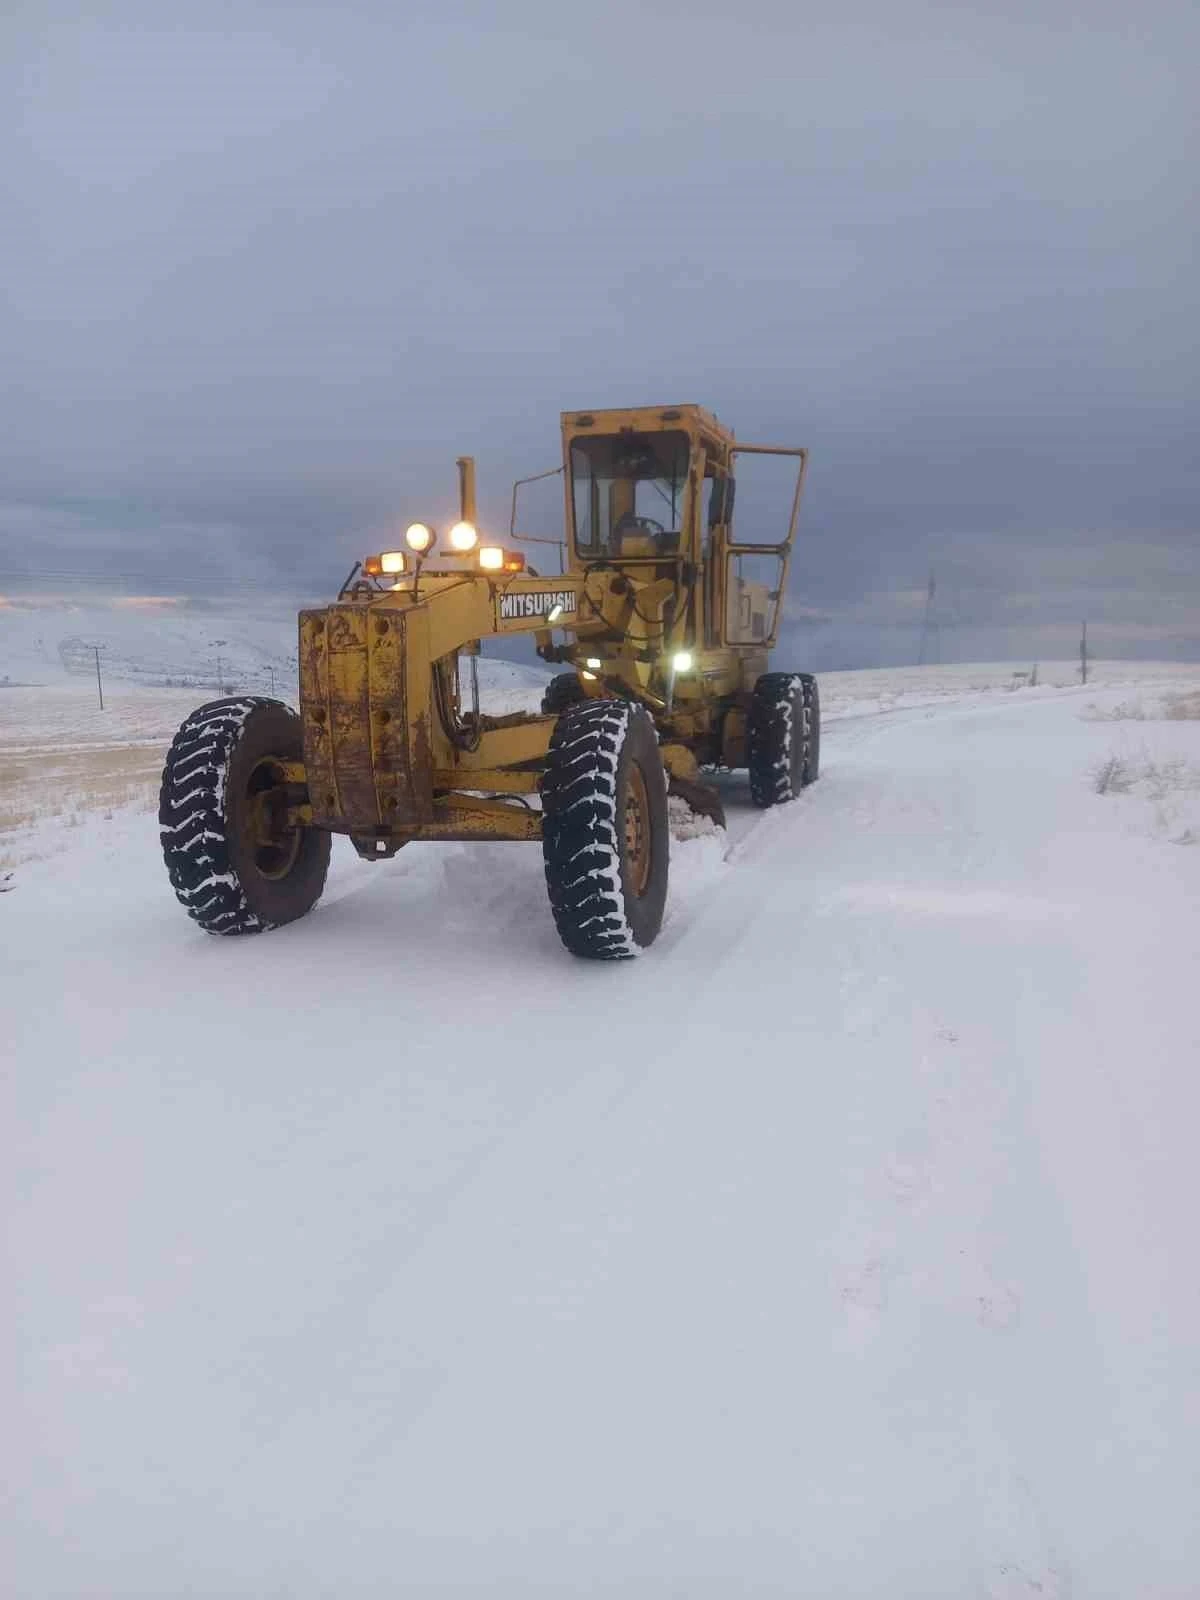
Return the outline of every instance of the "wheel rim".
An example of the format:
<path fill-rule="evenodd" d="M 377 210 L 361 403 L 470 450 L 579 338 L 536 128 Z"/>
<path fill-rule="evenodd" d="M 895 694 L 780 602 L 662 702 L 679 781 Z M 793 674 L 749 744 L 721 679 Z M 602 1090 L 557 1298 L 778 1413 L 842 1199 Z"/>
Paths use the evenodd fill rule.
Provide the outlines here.
<path fill-rule="evenodd" d="M 640 898 L 644 894 L 650 878 L 652 855 L 649 798 L 643 769 L 636 761 L 630 767 L 624 810 L 624 837 L 627 874 L 634 895 Z"/>
<path fill-rule="evenodd" d="M 249 857 L 260 876 L 275 882 L 287 877 L 295 865 L 302 841 L 302 828 L 287 824 L 288 801 L 277 760 L 270 756 L 259 761 L 250 772 L 246 785 L 243 836 Z"/>

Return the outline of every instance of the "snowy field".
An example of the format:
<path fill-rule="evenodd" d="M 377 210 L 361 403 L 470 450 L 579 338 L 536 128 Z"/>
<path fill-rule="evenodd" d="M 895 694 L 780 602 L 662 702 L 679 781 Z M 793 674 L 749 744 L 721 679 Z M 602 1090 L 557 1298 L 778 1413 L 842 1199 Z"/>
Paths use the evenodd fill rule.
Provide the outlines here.
<path fill-rule="evenodd" d="M 0 688 L 11 684 L 46 685 L 72 676 L 94 685 L 97 651 L 104 678 L 155 688 L 178 685 L 206 690 L 212 698 L 226 685 L 262 693 L 294 688 L 297 669 L 296 604 L 268 598 L 252 608 L 233 609 L 139 599 L 37 605 L 0 598 Z"/>
<path fill-rule="evenodd" d="M 215 941 L 191 925 L 167 888 L 150 807 L 164 744 L 197 694 L 123 681 L 101 714 L 76 676 L 0 695 L 0 898 L 6 1283 L 2 1593 L 23 1597 L 622 1596 L 1181 1597 L 1200 1594 L 1200 1278 L 1194 1266 L 1200 1072 L 1200 668 L 1101 663 L 1082 689 L 1071 665 L 1041 666 L 1036 689 L 1004 665 L 828 674 L 823 778 L 793 806 L 756 814 L 739 777 L 725 780 L 730 832 L 677 842 L 667 926 L 650 953 L 623 966 L 575 964 L 557 944 L 534 846 L 413 846 L 373 867 L 336 842 L 327 897 L 307 920 L 259 939 Z M 537 676 L 498 667 L 487 691 L 509 706 L 537 696 Z"/>
<path fill-rule="evenodd" d="M 101 710 L 96 682 L 62 677 L 47 683 L 0 689 L 0 871 L 75 845 L 77 830 L 113 820 L 122 809 L 140 812 L 155 808 L 165 753 L 178 726 L 197 705 L 218 695 L 216 686 L 168 688 L 117 679 L 108 683 Z M 478 664 L 482 706 L 493 714 L 538 708 L 548 674 L 540 669 L 485 659 Z M 224 692 L 266 693 L 235 677 Z M 281 687 L 281 696 L 296 705 L 296 694 Z"/>

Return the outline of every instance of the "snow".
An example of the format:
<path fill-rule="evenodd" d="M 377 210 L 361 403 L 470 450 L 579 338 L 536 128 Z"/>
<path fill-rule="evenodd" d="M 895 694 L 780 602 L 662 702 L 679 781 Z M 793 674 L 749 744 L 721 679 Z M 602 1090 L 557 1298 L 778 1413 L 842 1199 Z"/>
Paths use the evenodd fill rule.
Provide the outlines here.
<path fill-rule="evenodd" d="M 0 737 L 64 775 L 63 814 L 33 816 L 3 835 L 12 892 L 0 895 L 6 1247 L 5 1591 L 53 1597 L 485 1595 L 1193 1596 L 1200 1571 L 1200 1282 L 1195 1271 L 1200 847 L 1200 669 L 1098 664 L 1096 684 L 1017 687 L 995 667 L 824 676 L 823 777 L 792 806 L 754 813 L 741 774 L 722 780 L 730 828 L 676 839 L 664 933 L 635 963 L 576 964 L 557 945 L 536 848 L 411 846 L 385 866 L 335 846 L 328 894 L 311 917 L 258 939 L 216 940 L 197 931 L 170 894 L 146 803 L 93 803 L 88 786 L 119 750 L 151 758 L 183 714 L 169 691 L 123 691 L 105 735 L 68 703 L 0 694 Z"/>
<path fill-rule="evenodd" d="M 130 805 L 156 806 L 165 752 L 179 726 L 203 700 L 215 697 L 214 686 L 154 688 L 117 679 L 106 686 L 104 708 L 99 707 L 95 683 L 66 677 L 46 684 L 0 688 L 0 867 L 76 845 L 77 831 Z M 548 675 L 537 668 L 483 658 L 478 663 L 481 706 L 489 715 L 538 710 Z"/>
<path fill-rule="evenodd" d="M 235 690 L 269 690 L 273 681 L 284 694 L 295 684 L 297 640 L 296 605 L 265 605 L 239 610 L 165 601 L 95 601 L 34 605 L 0 599 L 0 681 L 49 685 L 71 676 L 95 682 L 95 648 L 99 648 L 103 678 L 155 686 L 190 685 L 193 701 L 197 686 L 217 695 L 227 683 Z"/>

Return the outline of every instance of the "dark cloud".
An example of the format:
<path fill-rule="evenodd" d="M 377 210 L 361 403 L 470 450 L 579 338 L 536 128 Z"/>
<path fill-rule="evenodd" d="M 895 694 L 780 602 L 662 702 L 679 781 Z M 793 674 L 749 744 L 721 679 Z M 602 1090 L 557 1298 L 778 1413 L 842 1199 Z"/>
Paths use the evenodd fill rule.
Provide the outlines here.
<path fill-rule="evenodd" d="M 511 478 L 554 464 L 560 408 L 696 398 L 753 437 L 809 443 L 814 453 L 793 595 L 875 660 L 908 638 L 900 609 L 934 568 L 959 611 L 956 651 L 999 639 L 1015 650 L 1095 606 L 1131 652 L 1200 651 L 1195 551 L 1200 535 L 1200 371 L 1194 9 L 1180 5 L 845 5 L 818 12 L 786 5 L 472 5 L 25 6 L 0 23 L 0 173 L 7 224 L 0 340 L 0 569 L 40 566 L 249 587 L 291 573 L 297 589 L 331 588 L 364 542 L 415 507 L 435 517 L 450 508 L 455 453 L 475 451 L 488 518 L 504 523 Z"/>

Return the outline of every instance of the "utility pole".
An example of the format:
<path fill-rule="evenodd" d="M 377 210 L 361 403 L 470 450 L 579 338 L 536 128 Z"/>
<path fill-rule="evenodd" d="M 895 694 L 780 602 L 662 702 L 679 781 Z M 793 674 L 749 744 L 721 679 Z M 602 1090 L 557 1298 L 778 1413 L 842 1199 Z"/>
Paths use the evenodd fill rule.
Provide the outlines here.
<path fill-rule="evenodd" d="M 101 674 L 100 659 L 100 646 L 93 646 L 95 658 L 99 705 L 100 710 L 104 709 Z"/>
<path fill-rule="evenodd" d="M 1087 624 L 1086 619 L 1082 625 L 1080 648 L 1080 659 L 1081 681 L 1086 686 L 1088 667 L 1087 632 Z"/>
<path fill-rule="evenodd" d="M 936 651 L 937 657 L 940 661 L 940 638 L 937 624 L 933 617 L 933 607 L 936 588 L 934 571 L 931 569 L 928 582 L 925 610 L 917 665 L 926 665 L 928 648 L 931 643 Z"/>
<path fill-rule="evenodd" d="M 269 665 L 268 669 L 270 680 L 270 689 L 272 697 L 275 697 L 276 687 L 276 680 L 275 669 L 273 665 Z"/>

